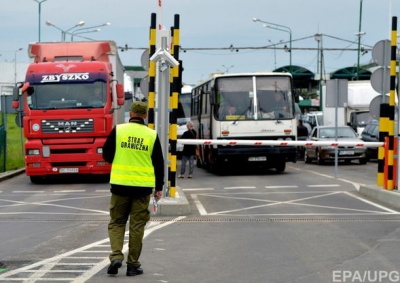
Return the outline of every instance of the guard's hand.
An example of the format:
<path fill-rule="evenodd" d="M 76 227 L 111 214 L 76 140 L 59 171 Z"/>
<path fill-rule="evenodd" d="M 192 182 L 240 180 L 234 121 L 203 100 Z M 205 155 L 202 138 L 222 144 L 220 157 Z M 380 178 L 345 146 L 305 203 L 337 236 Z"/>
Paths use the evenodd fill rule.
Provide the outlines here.
<path fill-rule="evenodd" d="M 162 195 L 162 191 L 154 191 L 154 196 L 157 201 L 159 201 L 161 199 Z"/>

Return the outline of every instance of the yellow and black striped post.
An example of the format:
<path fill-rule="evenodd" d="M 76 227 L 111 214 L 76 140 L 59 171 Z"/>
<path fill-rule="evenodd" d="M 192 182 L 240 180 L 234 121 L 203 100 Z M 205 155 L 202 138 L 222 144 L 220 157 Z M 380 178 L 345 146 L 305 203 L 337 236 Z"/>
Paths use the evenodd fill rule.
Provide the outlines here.
<path fill-rule="evenodd" d="M 390 72 L 390 91 L 389 104 L 385 103 L 382 103 L 380 109 L 379 132 L 379 141 L 384 141 L 386 150 L 382 147 L 379 148 L 378 153 L 378 163 L 377 186 L 383 186 L 384 189 L 391 190 L 395 189 L 396 183 L 394 179 L 395 174 L 394 157 L 395 140 L 394 136 L 395 130 L 395 106 L 396 62 L 397 40 L 397 18 L 393 16 L 392 22 L 391 51 Z"/>
<path fill-rule="evenodd" d="M 397 42 L 397 17 L 393 17 L 392 20 L 391 45 L 390 54 L 391 52 L 390 71 L 390 97 L 389 101 L 390 109 L 391 113 L 389 126 L 392 131 L 389 132 L 389 143 L 388 170 L 393 173 L 389 175 L 391 178 L 390 180 L 388 177 L 387 188 L 385 189 L 392 190 L 396 188 L 396 183 L 395 176 L 397 175 L 395 171 L 397 167 L 394 162 L 394 156 L 398 153 L 394 152 L 396 139 L 395 138 L 395 108 L 396 100 L 395 102 L 396 90 L 396 64 Z"/>
<path fill-rule="evenodd" d="M 148 92 L 148 127 L 155 129 L 155 115 L 154 111 L 155 105 L 156 71 L 156 62 L 149 60 L 148 77 L 148 85 L 149 83 Z M 156 14 L 152 12 L 151 17 L 151 23 L 149 37 L 149 59 L 155 53 L 156 49 Z"/>
<path fill-rule="evenodd" d="M 177 156 L 176 154 L 177 140 L 177 120 L 178 100 L 181 88 L 179 76 L 179 71 L 180 65 L 172 67 L 172 72 L 170 78 L 170 103 L 169 107 L 171 110 L 170 114 L 169 137 L 170 148 L 169 157 L 170 162 L 169 167 L 170 197 L 175 197 L 176 187 Z M 174 26 L 171 30 L 172 40 L 171 53 L 176 60 L 179 61 L 179 42 L 180 38 L 179 23 L 179 15 L 175 15 L 174 20 Z"/>
<path fill-rule="evenodd" d="M 387 160 L 387 155 L 384 153 L 387 152 L 387 144 L 385 143 L 385 147 L 378 147 L 378 166 L 377 181 L 377 185 L 386 188 L 387 184 L 388 175 Z M 385 138 L 389 136 L 390 126 L 389 119 L 390 121 L 390 109 L 389 104 L 383 102 L 380 106 L 379 129 L 379 141 L 384 142 Z"/>

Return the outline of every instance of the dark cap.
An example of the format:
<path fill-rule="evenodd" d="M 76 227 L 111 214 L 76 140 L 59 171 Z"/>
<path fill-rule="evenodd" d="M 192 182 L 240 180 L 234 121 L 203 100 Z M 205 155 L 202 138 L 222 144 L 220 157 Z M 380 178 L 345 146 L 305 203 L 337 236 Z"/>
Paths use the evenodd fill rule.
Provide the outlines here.
<path fill-rule="evenodd" d="M 147 104 L 144 102 L 140 101 L 136 101 L 131 104 L 131 106 L 130 111 L 137 114 L 147 114 Z"/>

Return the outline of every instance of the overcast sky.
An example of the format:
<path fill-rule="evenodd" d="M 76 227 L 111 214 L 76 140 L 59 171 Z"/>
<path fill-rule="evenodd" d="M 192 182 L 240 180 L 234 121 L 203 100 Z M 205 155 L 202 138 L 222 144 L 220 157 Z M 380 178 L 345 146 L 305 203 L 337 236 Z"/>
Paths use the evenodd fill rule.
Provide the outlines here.
<path fill-rule="evenodd" d="M 299 65 L 316 73 L 318 62 L 318 44 L 314 37 L 315 34 L 322 34 L 323 62 L 323 70 L 328 73 L 344 67 L 353 66 L 357 64 L 357 51 L 345 51 L 340 49 L 357 49 L 361 0 L 166 0 L 162 0 L 162 11 L 158 9 L 157 0 L 47 0 L 41 4 L 41 41 L 60 41 L 62 32 L 44 23 L 48 20 L 63 30 L 69 29 L 80 21 L 85 21 L 85 27 L 94 27 L 108 22 L 112 25 L 102 27 L 100 32 L 86 33 L 80 35 L 97 40 L 115 40 L 118 46 L 127 46 L 131 48 L 147 48 L 149 43 L 149 30 L 151 13 L 156 13 L 164 28 L 168 30 L 174 25 L 174 14 L 180 15 L 180 44 L 182 48 L 226 48 L 232 45 L 240 50 L 191 50 L 179 53 L 184 67 L 183 82 L 193 84 L 208 78 L 208 74 L 219 71 L 240 72 L 268 71 L 290 64 L 290 54 L 282 49 L 285 44 L 289 47 L 290 35 L 287 28 L 291 29 L 292 39 L 292 65 Z M 18 62 L 28 62 L 27 50 L 28 44 L 39 40 L 39 4 L 33 0 L 2 0 L 0 16 L 0 61 L 13 61 L 16 53 Z M 368 49 L 372 48 L 378 41 L 390 38 L 392 17 L 400 15 L 400 0 L 362 0 L 362 13 L 361 31 L 366 34 L 361 35 L 361 45 Z M 141 65 L 140 57 L 144 50 L 129 50 L 120 53 L 123 65 Z M 263 23 L 251 21 L 255 17 L 263 21 L 280 25 L 280 30 L 264 27 Z M 361 64 L 371 62 L 371 51 L 360 58 Z M 244 47 L 262 47 L 270 45 L 270 49 L 240 49 Z M 271 44 L 280 42 L 275 50 Z M 20 48 L 24 48 L 21 52 L 14 53 Z"/>

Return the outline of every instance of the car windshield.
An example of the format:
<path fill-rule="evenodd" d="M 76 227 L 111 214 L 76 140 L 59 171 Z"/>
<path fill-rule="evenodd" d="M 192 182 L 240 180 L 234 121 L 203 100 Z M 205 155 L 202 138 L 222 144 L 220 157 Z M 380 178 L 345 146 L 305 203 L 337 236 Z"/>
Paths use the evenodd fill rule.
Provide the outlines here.
<path fill-rule="evenodd" d="M 356 138 L 356 136 L 354 132 L 349 128 L 337 128 L 337 137 L 340 138 Z M 335 138 L 336 134 L 336 128 L 332 127 L 334 128 L 326 128 L 320 129 L 320 138 Z"/>

